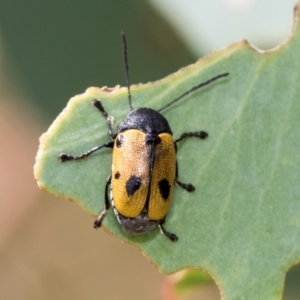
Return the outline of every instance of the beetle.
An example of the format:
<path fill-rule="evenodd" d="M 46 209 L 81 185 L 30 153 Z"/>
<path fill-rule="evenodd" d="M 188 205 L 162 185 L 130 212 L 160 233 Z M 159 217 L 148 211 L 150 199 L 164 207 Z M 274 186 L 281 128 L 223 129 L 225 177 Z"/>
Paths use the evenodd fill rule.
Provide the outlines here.
<path fill-rule="evenodd" d="M 145 233 L 153 230 L 158 226 L 161 232 L 172 241 L 178 241 L 177 235 L 166 230 L 164 226 L 165 220 L 172 201 L 175 184 L 189 192 L 195 191 L 195 187 L 191 184 L 182 183 L 178 178 L 178 167 L 176 157 L 177 143 L 188 137 L 196 137 L 204 140 L 208 135 L 206 131 L 184 132 L 178 139 L 173 140 L 171 129 L 167 120 L 160 112 L 192 92 L 221 78 L 229 75 L 229 73 L 223 73 L 193 87 L 158 110 L 143 107 L 134 109 L 132 105 L 129 80 L 127 49 L 127 44 L 125 35 L 122 31 L 121 36 L 122 40 L 126 82 L 130 112 L 117 127 L 117 134 L 113 133 L 113 118 L 107 113 L 99 99 L 94 99 L 92 103 L 106 119 L 109 134 L 113 140 L 96 147 L 78 156 L 61 153 L 58 158 L 62 162 L 84 159 L 101 148 L 112 148 L 112 170 L 106 181 L 104 198 L 105 202 L 104 208 L 94 223 L 94 228 L 99 228 L 111 204 L 118 221 L 124 230 L 133 234 Z M 109 185 L 110 187 L 110 200 L 109 197 Z"/>

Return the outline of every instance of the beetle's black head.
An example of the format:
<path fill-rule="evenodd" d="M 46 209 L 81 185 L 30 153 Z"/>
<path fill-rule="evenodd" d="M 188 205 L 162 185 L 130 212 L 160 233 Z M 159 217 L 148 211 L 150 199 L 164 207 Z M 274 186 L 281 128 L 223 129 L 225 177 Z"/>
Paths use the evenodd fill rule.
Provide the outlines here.
<path fill-rule="evenodd" d="M 140 130 L 145 133 L 155 133 L 159 134 L 164 132 L 172 134 L 169 124 L 165 117 L 158 112 L 150 108 L 139 108 L 131 111 L 119 125 L 118 128 L 118 133 L 123 132 L 129 129 L 136 129 Z"/>

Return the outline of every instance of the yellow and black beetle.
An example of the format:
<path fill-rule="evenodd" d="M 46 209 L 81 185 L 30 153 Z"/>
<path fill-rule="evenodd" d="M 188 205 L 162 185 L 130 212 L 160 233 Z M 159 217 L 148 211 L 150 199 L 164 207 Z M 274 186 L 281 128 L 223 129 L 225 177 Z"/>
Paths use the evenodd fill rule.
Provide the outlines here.
<path fill-rule="evenodd" d="M 124 60 L 130 112 L 117 128 L 117 135 L 112 132 L 112 117 L 107 113 L 98 99 L 93 100 L 93 104 L 103 115 L 107 121 L 109 133 L 113 140 L 102 145 L 96 147 L 79 156 L 74 156 L 63 153 L 59 155 L 59 160 L 63 162 L 83 159 L 103 147 L 113 148 L 112 171 L 106 182 L 105 189 L 105 207 L 94 223 L 95 228 L 99 227 L 108 210 L 112 204 L 116 217 L 125 231 L 134 234 L 138 234 L 151 231 L 158 226 L 162 232 L 172 241 L 177 241 L 178 237 L 174 234 L 167 231 L 163 225 L 172 200 L 175 183 L 189 192 L 195 191 L 194 185 L 182 183 L 178 179 L 178 168 L 176 158 L 177 148 L 175 144 L 187 137 L 197 137 L 204 140 L 208 135 L 205 131 L 188 132 L 184 133 L 177 139 L 173 140 L 171 130 L 167 120 L 160 112 L 190 93 L 222 77 L 228 76 L 229 73 L 221 74 L 192 88 L 157 111 L 150 108 L 142 108 L 132 109 L 128 70 L 127 49 L 125 34 L 121 33 L 124 52 Z M 109 184 L 111 188 L 111 205 L 108 196 L 108 188 Z"/>

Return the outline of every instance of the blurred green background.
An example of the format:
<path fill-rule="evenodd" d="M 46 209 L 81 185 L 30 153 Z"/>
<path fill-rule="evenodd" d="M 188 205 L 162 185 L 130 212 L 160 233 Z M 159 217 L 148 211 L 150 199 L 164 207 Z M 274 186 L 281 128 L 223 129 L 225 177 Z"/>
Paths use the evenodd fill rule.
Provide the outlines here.
<path fill-rule="evenodd" d="M 193 62 L 213 49 L 222 48 L 238 39 L 247 38 L 259 48 L 270 49 L 286 39 L 291 30 L 295 0 L 274 0 L 271 5 L 269 0 L 215 0 L 211 1 L 177 0 L 160 0 L 142 1 L 138 0 L 58 1 L 16 1 L 0 0 L 0 102 L 1 106 L 0 123 L 1 152 L 0 161 L 0 185 L 1 189 L 0 214 L 1 223 L 0 232 L 0 299 L 123 299 L 176 299 L 172 295 L 172 283 L 176 277 L 172 276 L 166 277 L 159 273 L 142 255 L 136 248 L 125 244 L 101 230 L 92 229 L 93 218 L 82 211 L 75 205 L 39 191 L 34 180 L 32 171 L 38 146 L 38 139 L 64 107 L 70 97 L 82 93 L 90 86 L 112 86 L 125 84 L 120 31 L 125 31 L 128 41 L 130 77 L 131 83 L 155 81 Z M 296 266 L 288 273 L 284 300 L 300 299 L 300 269 Z M 183 299 L 220 299 L 218 289 L 212 285 L 205 285 L 195 293 Z"/>

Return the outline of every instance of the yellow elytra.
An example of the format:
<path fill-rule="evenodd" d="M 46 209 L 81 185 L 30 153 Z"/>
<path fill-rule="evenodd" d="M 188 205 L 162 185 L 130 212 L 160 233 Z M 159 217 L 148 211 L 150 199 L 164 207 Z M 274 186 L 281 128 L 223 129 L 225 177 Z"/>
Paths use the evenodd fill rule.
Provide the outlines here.
<path fill-rule="evenodd" d="M 173 196 L 176 172 L 176 155 L 173 138 L 169 133 L 162 133 L 158 135 L 161 141 L 154 149 L 154 163 L 152 172 L 151 173 L 149 160 L 151 156 L 151 148 L 145 143 L 146 133 L 136 129 L 132 129 L 119 134 L 116 136 L 113 154 L 112 169 L 112 196 L 117 211 L 125 217 L 134 218 L 140 214 L 145 206 L 147 200 L 149 201 L 148 208 L 148 215 L 151 220 L 159 221 L 165 217 L 169 209 Z M 122 139 L 122 143 L 118 142 Z"/>
<path fill-rule="evenodd" d="M 176 159 L 177 143 L 186 137 L 196 137 L 204 140 L 208 135 L 205 131 L 185 132 L 178 139 L 173 140 L 172 133 L 168 121 L 160 112 L 192 92 L 220 78 L 228 76 L 230 73 L 223 73 L 193 87 L 157 111 L 150 108 L 141 108 L 133 109 L 131 99 L 128 71 L 127 48 L 125 35 L 122 33 L 124 52 L 124 59 L 130 112 L 119 125 L 117 129 L 117 134 L 113 133 L 112 118 L 104 109 L 99 99 L 93 100 L 93 104 L 107 120 L 108 128 L 112 141 L 95 147 L 79 156 L 75 156 L 63 153 L 59 155 L 59 160 L 63 162 L 83 159 L 102 148 L 113 148 L 112 171 L 106 181 L 104 199 L 105 206 L 99 216 L 94 223 L 95 228 L 99 228 L 108 210 L 112 206 L 118 221 L 124 230 L 133 234 L 145 233 L 153 230 L 158 226 L 163 234 L 173 241 L 178 241 L 177 235 L 166 230 L 163 226 L 173 198 L 175 183 L 189 192 L 194 191 L 194 186 L 180 182 L 178 178 L 178 168 Z M 109 199 L 109 185 L 111 190 Z"/>

